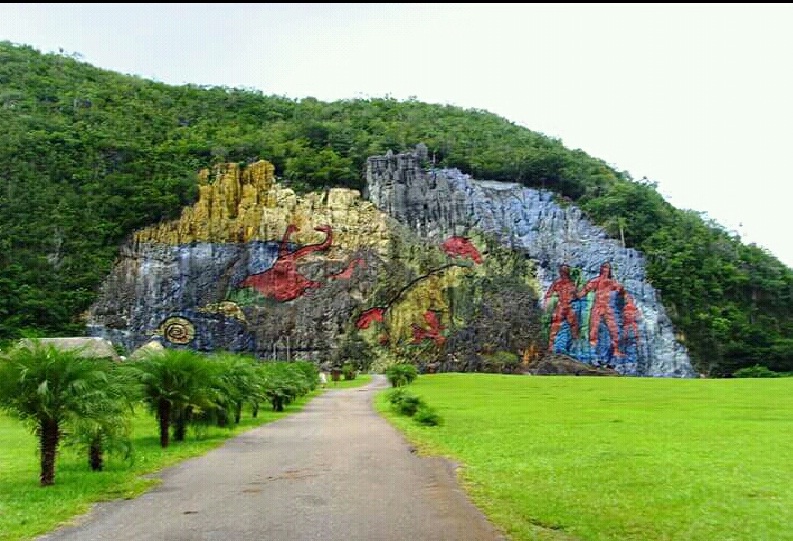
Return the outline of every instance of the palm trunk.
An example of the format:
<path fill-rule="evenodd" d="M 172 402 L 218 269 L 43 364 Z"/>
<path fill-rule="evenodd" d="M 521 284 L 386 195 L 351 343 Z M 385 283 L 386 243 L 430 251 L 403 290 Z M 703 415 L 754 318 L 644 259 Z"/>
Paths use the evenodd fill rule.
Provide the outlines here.
<path fill-rule="evenodd" d="M 103 451 L 102 447 L 101 436 L 97 436 L 91 443 L 89 447 L 89 464 L 92 471 L 103 471 Z"/>
<path fill-rule="evenodd" d="M 59 423 L 55 420 L 50 419 L 41 421 L 39 427 L 40 449 L 40 486 L 49 486 L 54 484 L 56 456 L 60 433 L 59 428 Z"/>
<path fill-rule="evenodd" d="M 228 411 L 222 407 L 217 410 L 217 423 L 216 423 L 218 427 L 224 428 L 228 426 Z"/>
<path fill-rule="evenodd" d="M 192 406 L 187 406 L 189 407 L 179 409 L 176 417 L 174 429 L 174 440 L 179 442 L 184 441 L 186 434 L 186 429 L 192 415 Z"/>
<path fill-rule="evenodd" d="M 160 436 L 160 444 L 163 449 L 169 446 L 169 438 L 170 436 L 169 431 L 170 427 L 171 405 L 167 400 L 160 399 L 158 405 L 158 413 Z"/>

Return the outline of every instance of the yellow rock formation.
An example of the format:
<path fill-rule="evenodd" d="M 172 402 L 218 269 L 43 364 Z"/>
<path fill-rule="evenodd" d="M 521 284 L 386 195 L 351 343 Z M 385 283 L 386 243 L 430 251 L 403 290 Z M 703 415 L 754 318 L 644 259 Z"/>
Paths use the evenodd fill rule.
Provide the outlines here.
<path fill-rule="evenodd" d="M 350 252 L 363 246 L 376 248 L 381 254 L 385 254 L 388 246 L 388 228 L 385 215 L 372 204 L 361 199 L 359 191 L 340 188 L 331 189 L 323 193 L 312 192 L 301 196 L 275 182 L 273 165 L 265 161 L 259 161 L 244 168 L 232 163 L 216 168 L 212 174 L 206 169 L 199 173 L 199 199 L 193 206 L 184 209 L 180 218 L 138 231 L 134 236 L 137 243 L 187 244 L 193 242 L 216 242 L 280 241 L 288 225 L 293 223 L 298 229 L 289 241 L 301 244 L 312 244 L 324 241 L 324 234 L 314 230 L 315 226 L 330 225 L 333 232 L 332 251 Z"/>

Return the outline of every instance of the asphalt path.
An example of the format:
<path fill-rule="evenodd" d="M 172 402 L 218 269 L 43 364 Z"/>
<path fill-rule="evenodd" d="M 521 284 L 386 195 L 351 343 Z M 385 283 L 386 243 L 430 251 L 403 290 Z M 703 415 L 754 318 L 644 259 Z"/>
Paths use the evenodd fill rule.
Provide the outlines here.
<path fill-rule="evenodd" d="M 387 386 L 384 376 L 374 376 L 371 383 L 356 389 L 331 389 L 313 399 L 302 411 L 254 429 L 227 441 L 224 445 L 200 457 L 185 461 L 159 473 L 163 483 L 136 499 L 99 503 L 72 524 L 37 539 L 41 541 L 149 541 L 289 541 L 293 540 L 364 541 L 488 541 L 505 539 L 471 502 L 456 482 L 454 465 L 442 458 L 419 457 L 402 435 L 372 409 L 373 393 Z"/>

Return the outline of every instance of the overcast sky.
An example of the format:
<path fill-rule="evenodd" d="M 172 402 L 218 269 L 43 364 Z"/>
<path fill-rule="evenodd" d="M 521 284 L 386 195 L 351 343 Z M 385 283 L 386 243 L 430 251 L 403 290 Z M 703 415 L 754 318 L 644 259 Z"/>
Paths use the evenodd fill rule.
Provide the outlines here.
<path fill-rule="evenodd" d="M 639 180 L 644 177 L 657 182 L 659 191 L 676 207 L 701 211 L 748 242 L 763 246 L 788 265 L 793 267 L 793 244 L 788 239 L 793 222 L 790 153 L 793 142 L 793 4 L 36 4 L 0 4 L 0 40 L 29 45 L 45 53 L 62 49 L 97 67 L 177 85 L 189 83 L 254 89 L 291 98 L 311 96 L 324 101 L 387 96 L 487 110 L 540 133 L 560 139 L 570 149 L 578 148 Z"/>

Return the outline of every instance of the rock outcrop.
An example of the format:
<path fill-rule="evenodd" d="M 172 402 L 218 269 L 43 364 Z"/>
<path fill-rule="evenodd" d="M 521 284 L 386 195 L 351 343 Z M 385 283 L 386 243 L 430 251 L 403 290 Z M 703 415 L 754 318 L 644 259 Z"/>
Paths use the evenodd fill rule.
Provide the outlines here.
<path fill-rule="evenodd" d="M 537 262 L 537 278 L 549 307 L 546 324 L 551 352 L 564 353 L 589 364 L 612 367 L 621 373 L 635 375 L 692 377 L 694 373 L 686 349 L 674 338 L 674 330 L 653 288 L 646 280 L 643 256 L 635 250 L 623 247 L 586 219 L 578 207 L 558 205 L 551 193 L 514 184 L 476 180 L 454 169 L 422 170 L 416 154 L 401 154 L 369 158 L 367 172 L 367 197 L 379 208 L 414 230 L 421 237 L 432 243 L 451 236 L 467 237 L 479 235 L 495 239 L 504 247 L 519 252 Z M 563 264 L 571 276 L 566 295 L 563 287 L 552 288 L 564 272 Z M 603 263 L 610 263 L 611 275 L 598 280 Z"/>
<path fill-rule="evenodd" d="M 376 355 L 395 356 L 435 370 L 496 370 L 519 373 L 549 349 L 594 367 L 605 366 L 625 375 L 693 376 L 685 350 L 674 341 L 672 328 L 644 275 L 642 254 L 622 247 L 584 219 L 577 208 L 557 206 L 550 194 L 511 184 L 477 181 L 455 170 L 422 170 L 417 154 L 388 155 L 369 159 L 365 200 L 355 190 L 335 189 L 300 195 L 276 182 L 272 165 L 262 161 L 243 168 L 233 163 L 199 174 L 199 200 L 178 219 L 136 232 L 121 254 L 89 314 L 89 334 L 108 338 L 132 351 L 155 339 L 167 347 L 249 352 L 266 359 L 306 358 L 325 363 L 345 341 L 366 341 Z M 612 268 L 600 273 L 602 262 L 609 262 Z M 560 264 L 568 264 L 563 280 Z"/>

